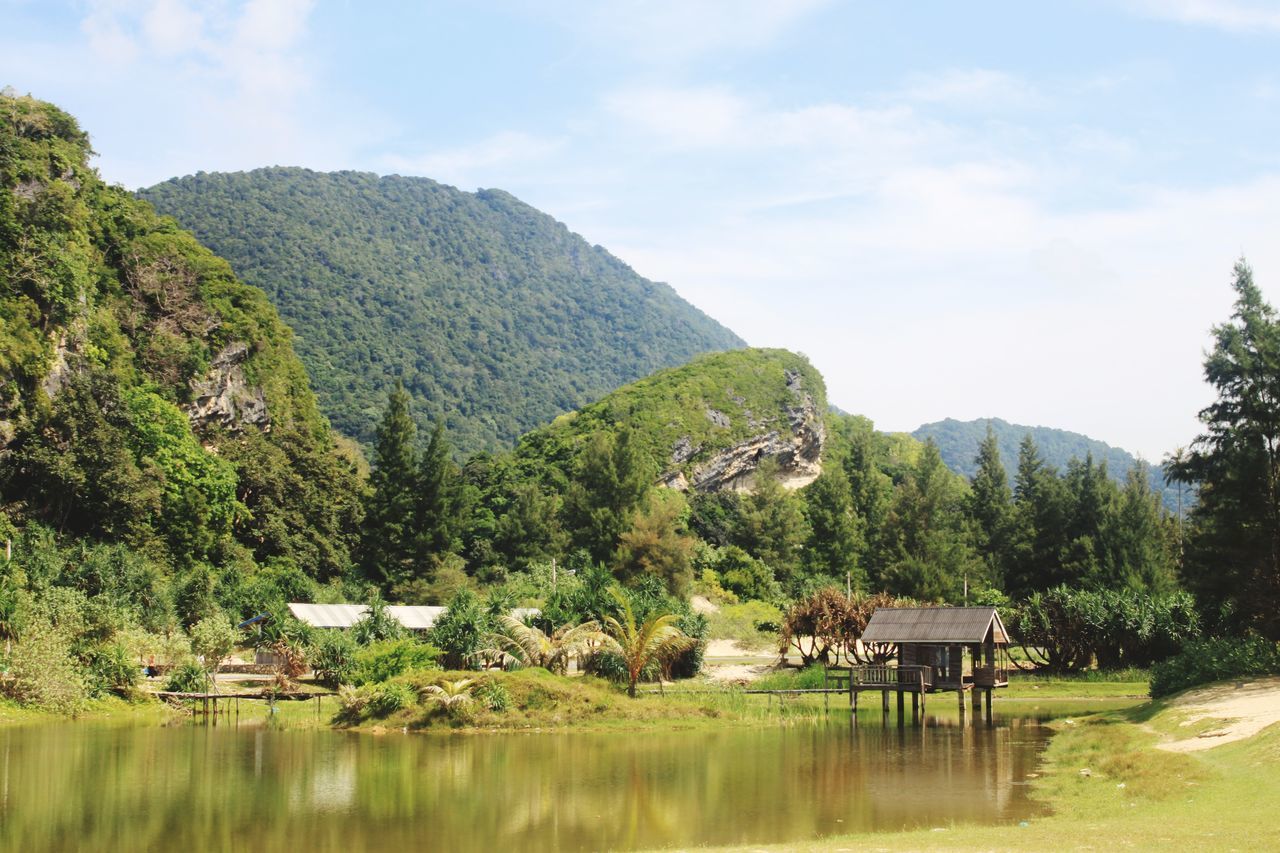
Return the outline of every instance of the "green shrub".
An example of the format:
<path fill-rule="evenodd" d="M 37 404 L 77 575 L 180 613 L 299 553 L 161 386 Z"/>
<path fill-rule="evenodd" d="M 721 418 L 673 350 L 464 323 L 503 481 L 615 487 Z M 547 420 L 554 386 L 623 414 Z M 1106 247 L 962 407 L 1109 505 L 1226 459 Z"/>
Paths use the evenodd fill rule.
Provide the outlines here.
<path fill-rule="evenodd" d="M 109 693 L 127 697 L 134 691 L 142 668 L 119 642 L 113 642 L 96 647 L 89 656 L 88 669 L 88 686 L 91 694 L 97 696 Z"/>
<path fill-rule="evenodd" d="M 359 650 L 355 655 L 353 668 L 350 674 L 350 682 L 356 685 L 379 684 L 411 670 L 433 668 L 440 657 L 440 651 L 433 646 L 410 639 L 377 642 Z"/>
<path fill-rule="evenodd" d="M 504 713 L 511 705 L 511 697 L 506 687 L 496 681 L 486 681 L 477 688 L 474 693 L 475 699 L 488 710 L 497 713 Z"/>
<path fill-rule="evenodd" d="M 64 632 L 45 624 L 30 626 L 25 636 L 13 646 L 9 659 L 9 679 L 0 683 L 0 687 L 8 697 L 22 704 L 60 713 L 74 714 L 82 707 L 89 691 L 83 673 L 72 653 L 70 641 Z"/>
<path fill-rule="evenodd" d="M 382 717 L 388 716 L 415 703 L 416 696 L 414 692 L 408 685 L 400 683 L 388 683 L 378 686 L 370 691 L 367 708 L 373 716 Z"/>
<path fill-rule="evenodd" d="M 1217 638 L 1188 642 L 1179 654 L 1153 666 L 1150 691 L 1152 697 L 1162 697 L 1198 685 L 1220 680 L 1256 676 L 1280 675 L 1280 644 L 1255 635 L 1242 638 Z"/>
<path fill-rule="evenodd" d="M 709 636 L 713 638 L 731 640 L 748 649 L 763 648 L 776 649 L 779 643 L 778 628 L 784 615 L 779 608 L 765 602 L 752 600 L 737 604 L 725 606 L 709 616 Z"/>
<path fill-rule="evenodd" d="M 357 668 L 356 660 L 359 650 L 354 640 L 347 632 L 339 630 L 323 630 L 318 633 L 309 650 L 313 670 L 320 681 L 330 686 L 353 683 Z"/>
<path fill-rule="evenodd" d="M 443 652 L 443 660 L 446 668 L 453 670 L 473 668 L 478 654 L 484 648 L 486 639 L 492 628 L 492 618 L 481 600 L 469 590 L 463 589 L 454 596 L 445 612 L 438 618 L 429 633 L 429 641 Z"/>
<path fill-rule="evenodd" d="M 165 691 L 189 693 L 203 692 L 206 688 L 206 672 L 194 659 L 187 659 L 172 669 L 165 684 Z"/>

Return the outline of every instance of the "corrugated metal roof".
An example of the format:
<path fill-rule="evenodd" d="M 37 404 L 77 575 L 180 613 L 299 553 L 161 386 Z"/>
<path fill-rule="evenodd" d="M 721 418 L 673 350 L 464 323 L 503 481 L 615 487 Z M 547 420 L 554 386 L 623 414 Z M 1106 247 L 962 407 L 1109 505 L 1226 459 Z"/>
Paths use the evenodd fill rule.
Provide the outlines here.
<path fill-rule="evenodd" d="M 979 643 L 985 640 L 989 628 L 995 623 L 994 638 L 997 643 L 1007 643 L 1009 638 L 995 607 L 888 608 L 876 609 L 860 639 L 865 643 Z"/>
<path fill-rule="evenodd" d="M 393 605 L 386 608 L 388 614 L 406 628 L 412 630 L 426 630 L 432 627 L 437 619 L 447 608 L 440 606 L 415 606 Z"/>
<path fill-rule="evenodd" d="M 301 621 L 314 627 L 327 628 L 349 628 L 362 619 L 369 606 L 362 604 L 329 604 L 289 603 L 288 606 L 292 614 Z"/>
<path fill-rule="evenodd" d="M 288 607 L 294 616 L 308 625 L 320 628 L 350 628 L 365 617 L 369 606 L 362 604 L 327 604 L 289 603 Z M 409 630 L 428 630 L 447 608 L 442 606 L 415 606 L 391 605 L 386 608 L 388 615 Z M 511 612 L 514 617 L 522 621 L 541 612 L 536 608 L 517 608 Z"/>

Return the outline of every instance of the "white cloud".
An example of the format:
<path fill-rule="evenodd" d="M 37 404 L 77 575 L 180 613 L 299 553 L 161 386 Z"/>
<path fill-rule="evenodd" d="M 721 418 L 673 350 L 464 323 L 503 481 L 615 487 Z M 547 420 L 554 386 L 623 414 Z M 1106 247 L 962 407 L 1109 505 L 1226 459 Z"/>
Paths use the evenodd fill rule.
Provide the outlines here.
<path fill-rule="evenodd" d="M 1136 0 L 1136 8 L 1147 16 L 1190 24 L 1208 26 L 1234 32 L 1280 32 L 1280 10 L 1274 2 L 1249 2 L 1245 0 Z"/>
<path fill-rule="evenodd" d="M 553 13 L 563 26 L 579 33 L 586 42 L 613 51 L 621 51 L 636 59 L 658 65 L 695 59 L 721 51 L 750 51 L 770 45 L 802 19 L 831 4 L 831 0 L 623 0 L 609 3 L 589 2 L 557 4 Z M 537 14 L 547 14 L 546 4 L 537 4 Z"/>
<path fill-rule="evenodd" d="M 543 160 L 564 146 L 564 140 L 544 138 L 522 132 L 506 131 L 491 136 L 472 145 L 430 152 L 414 156 L 392 155 L 385 157 L 382 162 L 386 168 L 408 174 L 427 176 L 436 180 L 465 188 L 480 186 L 499 186 L 512 168 L 523 168 L 532 163 Z"/>
<path fill-rule="evenodd" d="M 1017 76 L 991 69 L 952 69 L 940 73 L 913 76 L 898 97 L 905 100 L 963 108 L 1002 109 L 1011 108 L 1024 109 L 1041 104 L 1042 98 L 1030 84 Z"/>

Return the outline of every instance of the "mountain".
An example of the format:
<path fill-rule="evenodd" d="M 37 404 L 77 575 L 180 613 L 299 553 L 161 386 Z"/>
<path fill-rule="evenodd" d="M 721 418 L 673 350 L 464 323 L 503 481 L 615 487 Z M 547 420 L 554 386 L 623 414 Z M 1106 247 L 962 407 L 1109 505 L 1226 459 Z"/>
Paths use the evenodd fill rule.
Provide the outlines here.
<path fill-rule="evenodd" d="M 516 451 L 517 458 L 534 458 L 568 471 L 585 442 L 596 434 L 628 431 L 635 447 L 659 466 L 661 482 L 678 490 L 700 492 L 749 490 L 761 461 L 767 458 L 777 463 L 777 475 L 784 484 L 795 489 L 818 477 L 826 433 L 823 417 L 827 410 L 825 385 L 819 372 L 801 355 L 778 349 L 746 349 L 698 356 L 686 365 L 661 371 L 612 392 L 599 401 L 556 419 L 549 425 L 523 437 Z"/>
<path fill-rule="evenodd" d="M 389 390 L 400 380 L 410 393 L 420 428 L 442 421 L 460 454 L 510 447 L 520 435 L 658 369 L 684 363 L 699 353 L 743 347 L 743 340 L 680 298 L 671 287 L 646 280 L 599 246 L 592 246 L 551 217 L 497 189 L 468 193 L 426 179 L 350 172 L 321 173 L 295 168 L 270 168 L 246 173 L 197 175 L 168 181 L 140 193 L 230 261 L 238 276 L 265 291 L 297 335 L 297 349 L 310 374 L 322 408 L 336 428 L 368 446 Z"/>
<path fill-rule="evenodd" d="M 43 525 L 64 539 L 124 547 L 155 567 L 221 566 L 243 580 L 259 564 L 271 563 L 324 578 L 341 573 L 348 564 L 359 522 L 360 482 L 353 463 L 320 413 L 288 330 L 262 292 L 237 280 L 229 265 L 143 201 L 103 182 L 89 163 L 90 141 L 73 118 L 53 105 L 7 92 L 0 94 L 0 499 L 5 537 Z M 29 573 L 33 589 L 53 578 Z M 67 568 L 86 562 L 82 553 Z"/>
<path fill-rule="evenodd" d="M 1031 435 L 1045 462 L 1061 471 L 1073 459 L 1084 459 L 1090 452 L 1096 462 L 1105 462 L 1110 476 L 1117 481 L 1123 481 L 1129 471 L 1139 460 L 1128 452 L 1082 434 L 1059 429 L 1012 424 L 998 418 L 990 418 L 964 422 L 950 419 L 923 425 L 911 434 L 921 441 L 932 438 L 938 446 L 943 460 L 949 468 L 969 478 L 977 472 L 975 458 L 989 424 L 997 438 L 1002 462 L 1012 480 L 1016 473 L 1019 445 L 1027 433 Z M 1167 509 L 1177 513 L 1179 504 L 1178 485 L 1166 482 L 1161 466 L 1149 465 L 1149 473 L 1152 489 L 1160 494 Z M 1184 487 L 1182 497 L 1183 511 L 1187 509 L 1193 499 L 1190 490 Z"/>

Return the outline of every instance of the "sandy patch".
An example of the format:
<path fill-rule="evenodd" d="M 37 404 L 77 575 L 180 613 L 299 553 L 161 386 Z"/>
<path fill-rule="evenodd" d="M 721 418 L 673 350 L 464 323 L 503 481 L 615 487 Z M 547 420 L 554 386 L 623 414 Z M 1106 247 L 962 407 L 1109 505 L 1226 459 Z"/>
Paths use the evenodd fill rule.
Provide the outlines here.
<path fill-rule="evenodd" d="M 1197 736 L 1159 744 L 1160 748 L 1176 752 L 1188 752 L 1208 749 L 1222 744 L 1245 739 L 1280 721 L 1280 677 L 1253 681 L 1237 686 L 1229 684 L 1195 690 L 1179 698 L 1172 706 L 1189 714 L 1181 724 L 1188 726 L 1204 720 L 1221 720 L 1221 725 Z"/>
<path fill-rule="evenodd" d="M 696 613 L 708 615 L 719 612 L 720 608 L 704 596 L 698 595 L 693 595 L 690 600 L 691 609 Z"/>

